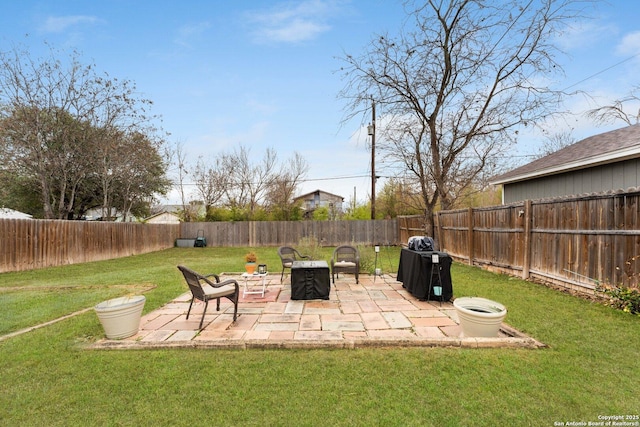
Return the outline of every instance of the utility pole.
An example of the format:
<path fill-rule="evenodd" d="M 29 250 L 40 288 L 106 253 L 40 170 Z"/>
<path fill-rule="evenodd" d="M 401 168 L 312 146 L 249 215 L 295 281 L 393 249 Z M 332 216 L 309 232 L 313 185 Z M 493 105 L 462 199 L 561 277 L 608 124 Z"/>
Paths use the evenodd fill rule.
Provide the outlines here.
<path fill-rule="evenodd" d="M 375 135 L 376 131 L 375 126 L 376 119 L 375 108 L 375 103 L 372 98 L 372 119 L 371 123 L 368 127 L 368 133 L 371 137 L 371 220 L 375 220 L 375 185 L 376 181 L 375 168 Z"/>

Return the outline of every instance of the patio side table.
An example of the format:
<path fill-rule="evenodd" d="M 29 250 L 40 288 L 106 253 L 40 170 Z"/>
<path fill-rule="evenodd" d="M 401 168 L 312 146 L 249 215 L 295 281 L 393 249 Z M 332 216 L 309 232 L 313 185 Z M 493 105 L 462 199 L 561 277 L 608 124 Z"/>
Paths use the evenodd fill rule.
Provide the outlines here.
<path fill-rule="evenodd" d="M 245 272 L 241 276 L 244 280 L 243 297 L 249 294 L 258 294 L 262 297 L 264 297 L 266 290 L 266 279 L 268 272 L 262 273 L 254 273 L 250 274 Z M 254 282 L 261 279 L 261 287 L 259 284 L 257 290 L 255 286 L 249 285 L 249 282 Z"/>

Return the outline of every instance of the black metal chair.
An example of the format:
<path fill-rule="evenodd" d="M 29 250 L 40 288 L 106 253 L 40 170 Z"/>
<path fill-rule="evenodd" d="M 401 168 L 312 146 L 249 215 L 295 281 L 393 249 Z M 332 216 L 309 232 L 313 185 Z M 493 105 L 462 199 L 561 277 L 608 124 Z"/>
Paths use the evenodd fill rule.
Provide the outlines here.
<path fill-rule="evenodd" d="M 205 305 L 199 327 L 200 330 L 202 327 L 209 300 L 217 299 L 217 311 L 220 311 L 220 298 L 225 297 L 234 303 L 234 310 L 233 321 L 235 322 L 237 318 L 237 314 L 239 295 L 239 285 L 236 280 L 230 279 L 220 282 L 219 276 L 215 274 L 206 275 L 202 275 L 186 267 L 179 265 L 178 268 L 182 273 L 190 289 L 192 296 L 186 318 L 188 319 L 194 300 L 197 299 L 204 302 Z M 212 277 L 215 279 L 215 282 L 209 279 Z"/>
<path fill-rule="evenodd" d="M 281 282 L 282 284 L 285 268 L 291 268 L 294 261 L 305 259 L 310 259 L 310 256 L 306 255 L 302 255 L 295 249 L 291 247 L 286 246 L 278 247 L 278 254 L 280 258 L 282 263 L 282 267 Z"/>
<path fill-rule="evenodd" d="M 334 250 L 331 262 L 332 281 L 335 283 L 335 276 L 338 276 L 340 272 L 347 273 L 352 273 L 355 275 L 356 283 L 359 283 L 360 256 L 357 248 L 349 245 L 343 245 L 338 247 Z"/>

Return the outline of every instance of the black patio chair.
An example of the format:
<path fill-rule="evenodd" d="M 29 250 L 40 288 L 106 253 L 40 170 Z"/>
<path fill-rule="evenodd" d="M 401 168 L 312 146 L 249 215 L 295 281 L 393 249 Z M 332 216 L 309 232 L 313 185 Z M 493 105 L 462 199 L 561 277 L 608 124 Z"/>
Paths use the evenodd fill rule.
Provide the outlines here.
<path fill-rule="evenodd" d="M 306 255 L 302 255 L 295 249 L 291 247 L 286 246 L 278 247 L 278 254 L 280 258 L 282 263 L 282 267 L 281 282 L 282 284 L 284 272 L 286 268 L 291 268 L 294 261 L 305 259 L 310 259 L 310 256 Z"/>
<path fill-rule="evenodd" d="M 190 289 L 192 296 L 186 318 L 188 319 L 194 300 L 197 299 L 204 302 L 205 305 L 199 327 L 201 330 L 208 305 L 209 300 L 217 299 L 217 311 L 220 311 L 220 298 L 225 297 L 234 303 L 234 310 L 233 321 L 235 322 L 237 318 L 237 314 L 239 295 L 239 285 L 236 280 L 230 279 L 220 282 L 219 276 L 215 274 L 205 275 L 200 274 L 186 267 L 179 265 L 178 268 L 182 273 Z M 210 279 L 214 278 L 215 282 Z"/>

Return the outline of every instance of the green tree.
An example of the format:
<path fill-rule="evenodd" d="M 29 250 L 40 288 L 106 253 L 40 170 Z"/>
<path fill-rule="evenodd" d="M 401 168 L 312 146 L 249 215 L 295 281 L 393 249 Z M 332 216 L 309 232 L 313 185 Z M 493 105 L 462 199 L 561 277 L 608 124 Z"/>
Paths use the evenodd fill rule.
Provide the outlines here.
<path fill-rule="evenodd" d="M 320 206 L 313 211 L 313 220 L 318 221 L 326 221 L 330 219 L 330 213 L 328 207 L 324 206 Z"/>
<path fill-rule="evenodd" d="M 371 211 L 369 202 L 364 204 L 357 204 L 348 208 L 344 214 L 342 219 L 351 220 L 365 220 L 371 218 Z"/>

